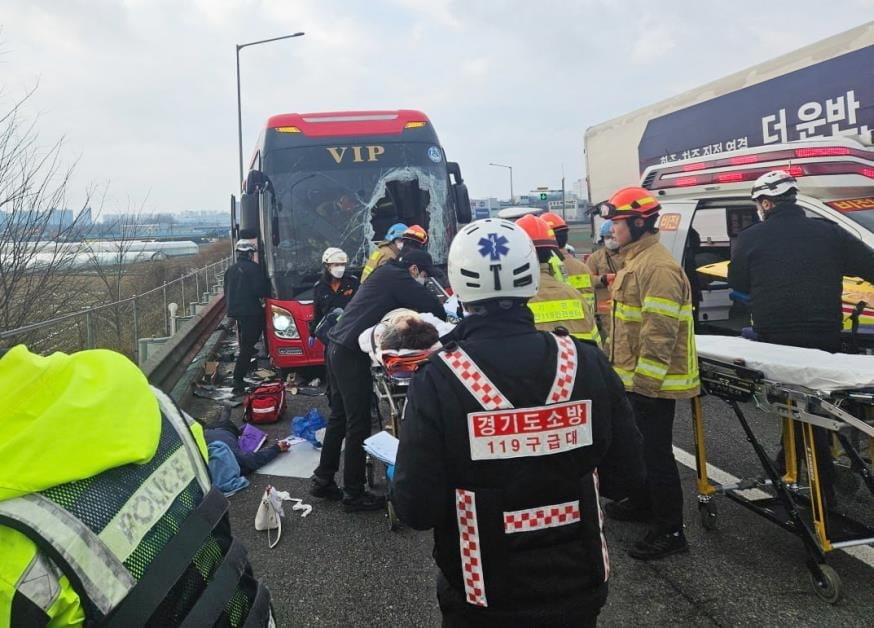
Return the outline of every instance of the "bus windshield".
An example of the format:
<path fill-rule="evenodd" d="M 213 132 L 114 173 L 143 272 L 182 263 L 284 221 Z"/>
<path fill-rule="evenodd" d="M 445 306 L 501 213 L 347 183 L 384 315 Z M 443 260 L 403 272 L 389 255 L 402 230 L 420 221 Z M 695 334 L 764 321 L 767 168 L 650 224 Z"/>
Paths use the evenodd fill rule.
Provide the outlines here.
<path fill-rule="evenodd" d="M 431 143 L 382 143 L 369 145 L 293 147 L 270 151 L 264 157 L 264 170 L 274 193 L 275 203 L 272 209 L 278 220 L 278 238 L 264 238 L 268 241 L 278 240 L 279 244 L 269 248 L 275 293 L 279 299 L 299 298 L 317 279 L 322 267 L 321 256 L 326 247 L 339 247 L 348 254 L 350 271 L 360 269 L 388 228 L 395 223 L 420 224 L 430 235 L 428 249 L 436 263 L 445 263 L 450 240 L 455 231 L 454 209 L 450 200 L 448 174 L 442 149 Z M 271 225 L 271 216 L 262 216 L 262 224 Z"/>

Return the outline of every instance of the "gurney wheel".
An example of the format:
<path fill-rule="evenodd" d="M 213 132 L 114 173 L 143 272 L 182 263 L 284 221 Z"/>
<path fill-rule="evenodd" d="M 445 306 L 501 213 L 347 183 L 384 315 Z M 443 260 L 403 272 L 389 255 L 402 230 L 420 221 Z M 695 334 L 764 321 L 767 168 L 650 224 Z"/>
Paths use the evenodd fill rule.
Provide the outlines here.
<path fill-rule="evenodd" d="M 823 600 L 832 605 L 837 603 L 843 595 L 841 578 L 832 567 L 826 564 L 818 564 L 822 577 L 821 581 L 811 570 L 810 578 L 816 594 Z"/>
<path fill-rule="evenodd" d="M 713 500 L 705 502 L 700 502 L 698 506 L 700 521 L 703 528 L 708 531 L 716 530 L 717 526 L 717 521 L 718 513 L 716 504 Z"/>

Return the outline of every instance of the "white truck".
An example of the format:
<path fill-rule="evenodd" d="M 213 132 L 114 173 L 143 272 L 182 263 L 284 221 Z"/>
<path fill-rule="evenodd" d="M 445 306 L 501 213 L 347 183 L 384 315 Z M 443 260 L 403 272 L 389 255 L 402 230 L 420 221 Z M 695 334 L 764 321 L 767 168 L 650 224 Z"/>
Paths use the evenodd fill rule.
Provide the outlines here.
<path fill-rule="evenodd" d="M 832 220 L 874 249 L 874 21 L 860 27 L 654 105 L 587 129 L 585 137 L 589 193 L 592 202 L 603 200 L 622 187 L 639 184 L 657 194 L 663 209 L 660 224 L 661 240 L 693 277 L 695 267 L 730 259 L 731 245 L 739 232 L 758 219 L 749 195 L 754 179 L 771 169 L 784 168 L 799 179 L 799 203 L 810 215 Z M 727 284 L 698 275 L 703 294 L 698 316 L 702 331 L 735 332 L 750 322 L 744 307 L 729 301 Z M 874 323 L 870 308 L 862 321 Z M 688 238 L 692 229 L 699 238 Z"/>

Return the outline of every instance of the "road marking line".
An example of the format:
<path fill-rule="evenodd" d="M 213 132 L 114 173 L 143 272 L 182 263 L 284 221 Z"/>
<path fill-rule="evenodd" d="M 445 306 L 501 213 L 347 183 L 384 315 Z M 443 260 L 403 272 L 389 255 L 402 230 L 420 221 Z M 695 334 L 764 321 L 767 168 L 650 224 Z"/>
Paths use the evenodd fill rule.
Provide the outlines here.
<path fill-rule="evenodd" d="M 840 550 L 871 567 L 874 567 L 874 548 L 870 545 L 860 545 L 851 547 L 841 548 Z M 720 484 L 730 484 L 738 482 L 739 478 L 707 462 L 707 472 L 710 479 Z M 673 450 L 675 457 L 679 463 L 694 471 L 696 470 L 696 462 L 693 454 L 674 446 Z M 771 495 L 757 488 L 740 490 L 736 492 L 748 499 L 756 499 L 770 497 Z"/>

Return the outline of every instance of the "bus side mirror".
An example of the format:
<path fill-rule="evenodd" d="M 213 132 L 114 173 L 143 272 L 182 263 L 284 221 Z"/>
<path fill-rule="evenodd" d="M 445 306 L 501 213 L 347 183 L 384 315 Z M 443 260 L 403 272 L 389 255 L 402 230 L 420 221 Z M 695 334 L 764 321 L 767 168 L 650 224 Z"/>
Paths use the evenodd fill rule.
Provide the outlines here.
<path fill-rule="evenodd" d="M 461 174 L 460 165 L 456 162 L 447 162 L 447 168 L 449 175 L 455 180 L 452 184 L 452 192 L 455 200 L 456 214 L 457 221 L 462 224 L 471 222 L 472 218 L 472 213 L 468 191 Z"/>
<path fill-rule="evenodd" d="M 259 213 L 259 195 L 257 191 L 250 193 L 244 192 L 241 196 L 240 207 L 239 237 L 245 239 L 250 239 L 257 238 L 260 230 Z"/>
<path fill-rule="evenodd" d="M 237 202 L 236 197 L 233 193 L 231 196 L 231 215 L 230 236 L 231 242 L 235 242 L 238 238 L 239 230 L 239 225 L 237 221 Z"/>

